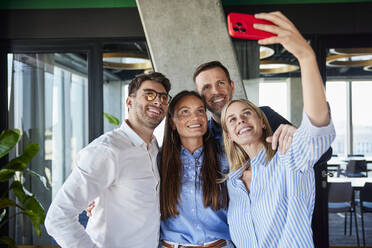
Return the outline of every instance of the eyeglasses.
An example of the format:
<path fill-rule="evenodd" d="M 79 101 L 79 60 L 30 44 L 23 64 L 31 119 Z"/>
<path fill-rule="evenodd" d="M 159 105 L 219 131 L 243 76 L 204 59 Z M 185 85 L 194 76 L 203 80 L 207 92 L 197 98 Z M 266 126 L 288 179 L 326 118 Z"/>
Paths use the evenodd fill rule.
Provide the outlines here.
<path fill-rule="evenodd" d="M 161 93 L 151 89 L 144 89 L 143 91 L 145 92 L 144 95 L 147 101 L 154 101 L 158 95 L 159 97 L 159 99 L 162 104 L 167 105 L 168 105 L 169 101 L 171 100 L 171 96 L 169 94 L 165 93 Z"/>

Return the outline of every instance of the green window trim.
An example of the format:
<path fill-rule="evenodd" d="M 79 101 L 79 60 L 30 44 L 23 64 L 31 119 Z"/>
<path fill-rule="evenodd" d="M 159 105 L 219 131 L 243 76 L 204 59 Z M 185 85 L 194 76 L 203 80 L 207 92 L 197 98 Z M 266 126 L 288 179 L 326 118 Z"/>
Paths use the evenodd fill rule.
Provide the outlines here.
<path fill-rule="evenodd" d="M 80 1 L 72 0 L 65 0 L 61 1 L 55 0 L 2 0 L 0 3 L 0 9 L 65 9 L 88 8 L 115 8 L 132 7 L 136 7 L 136 0 L 78 0 Z M 309 4 L 332 3 L 355 3 L 372 2 L 372 0 L 222 0 L 223 6 L 246 5 L 265 5 L 292 4 Z"/>

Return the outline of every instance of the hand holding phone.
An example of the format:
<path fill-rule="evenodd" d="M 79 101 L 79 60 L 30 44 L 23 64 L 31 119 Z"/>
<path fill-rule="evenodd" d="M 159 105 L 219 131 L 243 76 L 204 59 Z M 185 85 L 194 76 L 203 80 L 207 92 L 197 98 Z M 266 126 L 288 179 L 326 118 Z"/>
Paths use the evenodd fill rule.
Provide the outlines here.
<path fill-rule="evenodd" d="M 272 22 L 261 19 L 256 19 L 253 15 L 237 13 L 229 13 L 227 17 L 229 36 L 236 38 L 247 39 L 251 39 L 258 40 L 267 38 L 272 36 L 276 36 L 276 34 L 256 29 L 253 26 L 253 24 L 257 23 L 261 24 L 274 25 Z"/>

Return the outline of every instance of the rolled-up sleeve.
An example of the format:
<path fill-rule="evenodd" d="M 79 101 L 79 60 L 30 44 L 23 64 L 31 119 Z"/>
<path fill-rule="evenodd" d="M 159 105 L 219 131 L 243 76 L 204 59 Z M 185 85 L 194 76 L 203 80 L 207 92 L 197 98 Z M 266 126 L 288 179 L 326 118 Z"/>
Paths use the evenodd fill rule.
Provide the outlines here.
<path fill-rule="evenodd" d="M 81 211 L 87 208 L 88 204 L 97 197 L 115 181 L 115 157 L 109 148 L 103 145 L 96 145 L 87 147 L 80 152 L 75 162 L 75 167 L 70 175 L 57 194 L 48 211 L 45 222 L 45 226 L 48 232 L 57 242 L 62 247 L 75 248 L 88 248 L 97 247 L 94 242 L 89 236 L 82 226 L 78 221 L 78 216 Z"/>

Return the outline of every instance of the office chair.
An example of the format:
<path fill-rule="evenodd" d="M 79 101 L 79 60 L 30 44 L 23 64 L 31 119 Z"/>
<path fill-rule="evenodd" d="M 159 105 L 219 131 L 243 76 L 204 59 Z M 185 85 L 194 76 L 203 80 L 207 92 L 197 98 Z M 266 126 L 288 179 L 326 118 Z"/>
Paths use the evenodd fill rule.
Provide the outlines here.
<path fill-rule="evenodd" d="M 344 235 L 346 235 L 347 217 L 346 213 L 350 213 L 350 236 L 352 233 L 352 215 L 354 215 L 357 241 L 358 247 L 360 243 L 359 241 L 359 237 L 357 221 L 356 210 L 355 206 L 353 190 L 350 182 L 340 183 L 328 183 L 328 213 L 345 213 L 344 231 Z"/>
<path fill-rule="evenodd" d="M 368 177 L 368 173 L 366 160 L 349 160 L 346 166 L 346 170 L 343 174 L 348 177 Z M 366 174 L 363 174 L 364 173 Z"/>
<path fill-rule="evenodd" d="M 365 248 L 365 238 L 364 219 L 364 213 L 372 213 L 372 183 L 366 183 L 362 190 L 360 192 L 360 204 L 359 202 L 360 208 L 362 225 L 363 245 Z"/>

